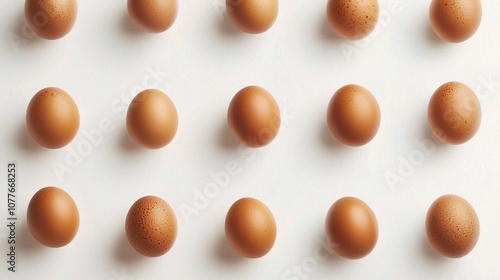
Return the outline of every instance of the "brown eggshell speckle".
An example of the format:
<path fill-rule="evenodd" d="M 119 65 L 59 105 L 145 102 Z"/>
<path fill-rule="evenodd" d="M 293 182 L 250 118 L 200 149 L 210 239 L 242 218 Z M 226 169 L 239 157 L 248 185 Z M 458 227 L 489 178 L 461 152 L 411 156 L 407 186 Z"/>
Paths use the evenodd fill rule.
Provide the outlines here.
<path fill-rule="evenodd" d="M 77 0 L 25 0 L 25 16 L 30 27 L 37 35 L 43 38 L 53 40 L 63 37 L 70 32 L 76 22 L 77 14 Z"/>
<path fill-rule="evenodd" d="M 63 190 L 56 187 L 46 187 L 36 192 L 29 203 L 27 213 L 27 222 L 30 232 L 37 241 L 46 246 L 55 248 L 64 246 L 70 243 L 76 235 L 79 227 L 79 213 L 76 205 L 73 199 Z"/>
<path fill-rule="evenodd" d="M 429 125 L 434 134 L 442 141 L 449 144 L 462 144 L 470 140 L 476 134 L 479 129 L 481 121 L 481 107 L 478 99 L 474 92 L 467 86 L 459 82 L 448 82 L 439 87 L 430 99 L 428 107 L 428 119 Z"/>
<path fill-rule="evenodd" d="M 445 256 L 452 258 L 459 258 L 468 254 L 475 246 L 479 238 L 480 227 L 478 218 L 472 206 L 466 200 L 459 196 L 455 195 L 445 195 L 438 198 L 429 208 L 426 219 L 426 232 L 429 242 L 436 251 Z"/>
<path fill-rule="evenodd" d="M 276 136 L 279 130 L 281 123 L 280 110 L 275 100 L 269 92 L 262 88 L 257 86 L 250 86 L 242 89 L 234 96 L 229 106 L 227 117 L 228 124 L 234 136 L 243 144 L 249 147 L 261 147 L 270 143 Z"/>
<path fill-rule="evenodd" d="M 141 26 L 150 32 L 157 33 L 163 32 L 170 28 L 176 20 L 178 9 L 178 5 L 177 0 L 128 0 L 128 12 L 131 18 Z"/>
<path fill-rule="evenodd" d="M 359 146 L 364 145 L 372 140 L 378 131 L 380 124 L 380 110 L 377 102 L 373 95 L 366 89 L 357 85 L 348 85 L 339 89 L 332 97 L 328 106 L 327 113 L 327 120 L 328 126 L 332 134 L 341 142 L 350 146 Z"/>
<path fill-rule="evenodd" d="M 163 147 L 170 143 L 176 134 L 178 125 L 178 117 L 176 108 L 171 99 L 161 91 L 154 89 L 149 89 L 141 92 L 133 99 L 128 109 L 126 119 L 127 129 L 130 136 L 135 142 L 146 148 L 154 149 L 158 149 Z"/>
<path fill-rule="evenodd" d="M 242 256 L 249 258 L 259 258 L 267 254 L 274 245 L 277 233 L 275 220 L 271 212 L 267 206 L 259 200 L 252 198 L 242 198 L 234 203 L 230 208 L 227 214 L 225 222 L 225 233 L 228 244 L 238 253 Z"/>
<path fill-rule="evenodd" d="M 339 255 L 345 258 L 352 259 L 357 259 L 362 258 L 369 254 L 374 248 L 378 239 L 378 224 L 375 215 L 369 206 L 359 199 L 352 197 L 345 197 L 336 201 L 330 208 L 327 214 L 325 225 L 326 229 L 327 239 L 330 247 Z"/>
<path fill-rule="evenodd" d="M 334 31 L 340 36 L 349 40 L 358 40 L 367 36 L 375 29 L 379 16 L 379 6 L 377 0 L 328 0 L 327 5 L 327 17 L 330 24 Z"/>
<path fill-rule="evenodd" d="M 32 138 L 39 144 L 45 147 L 54 149 L 63 147 L 69 143 L 76 135 L 79 128 L 80 120 L 79 112 L 76 104 L 69 94 L 60 88 L 50 87 L 41 90 L 33 96 L 28 106 L 26 114 L 26 123 L 28 131 Z"/>
<path fill-rule="evenodd" d="M 243 31 L 252 34 L 262 33 L 268 30 L 274 23 L 277 17 L 279 8 L 278 0 L 226 0 L 226 8 L 228 17 L 233 23 L 236 26 Z"/>
<path fill-rule="evenodd" d="M 136 201 L 129 210 L 126 219 L 125 228 L 128 241 L 135 250 L 142 255 L 149 257 L 157 257 L 163 255 L 169 251 L 175 242 L 177 234 L 177 220 L 174 212 L 167 202 L 160 198 L 155 196 L 145 196 Z"/>
<path fill-rule="evenodd" d="M 456 43 L 462 42 L 472 37 L 479 27 L 482 19 L 482 6 L 480 0 L 434 0 L 431 2 L 429 14 L 431 25 L 436 34 L 441 38 L 449 42 Z"/>

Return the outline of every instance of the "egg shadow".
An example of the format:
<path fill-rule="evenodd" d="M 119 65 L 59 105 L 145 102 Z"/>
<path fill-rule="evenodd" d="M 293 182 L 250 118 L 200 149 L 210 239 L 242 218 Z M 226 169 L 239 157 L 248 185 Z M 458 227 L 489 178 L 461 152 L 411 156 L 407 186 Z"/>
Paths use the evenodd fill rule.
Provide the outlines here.
<path fill-rule="evenodd" d="M 124 231 L 122 231 L 116 240 L 114 255 L 115 260 L 119 262 L 124 265 L 128 265 L 138 263 L 143 261 L 147 258 L 141 255 L 132 248 L 128 240 Z"/>
<path fill-rule="evenodd" d="M 145 36 L 147 33 L 147 31 L 143 29 L 132 19 L 128 13 L 128 11 L 125 11 L 122 16 L 121 21 L 121 30 L 126 34 L 130 36 Z"/>
<path fill-rule="evenodd" d="M 342 39 L 331 27 L 327 17 L 323 14 L 319 17 L 321 19 L 319 23 L 319 29 L 318 27 L 320 38 L 322 38 L 324 41 L 329 42 L 339 43 L 344 40 Z"/>
<path fill-rule="evenodd" d="M 436 147 L 436 149 L 443 149 L 447 147 L 448 145 L 437 137 L 430 127 L 428 122 L 427 118 L 426 118 L 422 120 L 422 135 L 423 139 L 431 140 Z"/>
<path fill-rule="evenodd" d="M 321 126 L 321 141 L 324 147 L 330 148 L 333 149 L 343 150 L 347 147 L 343 144 L 335 138 L 335 137 L 331 132 L 328 126 L 328 125 L 325 124 Z"/>
<path fill-rule="evenodd" d="M 428 262 L 437 265 L 435 266 L 440 266 L 444 263 L 446 263 L 447 258 L 441 255 L 433 248 L 432 247 L 428 240 L 426 235 L 424 231 L 421 235 L 421 251 L 422 255 Z"/>
<path fill-rule="evenodd" d="M 124 129 L 121 134 L 122 134 L 120 140 L 119 138 L 120 143 L 120 147 L 121 147 L 123 151 L 133 153 L 139 152 L 142 148 L 141 146 L 140 146 L 131 139 L 126 129 Z"/>
<path fill-rule="evenodd" d="M 227 124 L 227 122 L 223 122 L 220 129 L 218 142 L 221 147 L 225 149 L 232 150 L 236 149 L 239 145 L 239 143 L 232 134 Z"/>
<path fill-rule="evenodd" d="M 325 265 L 336 264 L 340 264 L 348 262 L 346 259 L 340 256 L 331 249 L 328 244 L 324 228 L 318 228 L 316 236 L 318 236 L 319 237 L 314 240 L 313 246 L 311 251 L 313 252 L 317 251 L 321 251 L 326 254 L 326 260 L 322 262 L 320 261 L 322 260 L 317 261 L 320 263 L 328 263 Z M 322 249 L 317 249 L 320 248 Z"/>
<path fill-rule="evenodd" d="M 12 32 L 18 36 L 21 36 L 15 41 L 21 40 L 21 46 L 26 47 L 33 47 L 41 44 L 46 40 L 37 35 L 29 25 L 25 17 L 24 10 L 18 17 L 14 17 L 18 20 L 12 25 Z M 25 36 L 28 35 L 28 37 Z"/>
<path fill-rule="evenodd" d="M 25 125 L 19 125 L 19 130 L 16 136 L 15 140 L 17 144 L 23 151 L 30 152 L 39 152 L 43 150 L 43 147 L 41 146 L 33 140 L 28 131 Z"/>
<path fill-rule="evenodd" d="M 22 222 L 18 228 L 17 231 L 17 238 L 16 243 L 18 244 L 17 247 L 19 249 L 19 253 L 21 254 L 26 253 L 26 255 L 31 255 L 36 252 L 42 252 L 45 247 L 45 246 L 41 244 L 32 236 L 30 231 L 26 222 Z"/>
<path fill-rule="evenodd" d="M 427 20 L 425 23 L 426 37 L 427 41 L 434 44 L 435 45 L 440 46 L 445 44 L 445 41 L 443 40 L 437 35 L 432 27 L 432 26 Z"/>
<path fill-rule="evenodd" d="M 224 263 L 241 263 L 243 262 L 245 258 L 237 254 L 228 244 L 224 234 L 220 234 L 219 239 L 215 243 L 214 254 L 217 259 L 218 260 Z"/>
<path fill-rule="evenodd" d="M 223 35 L 229 38 L 233 38 L 240 37 L 244 35 L 244 32 L 238 29 L 231 21 L 228 16 L 226 12 L 225 12 L 219 16 L 215 17 L 217 21 L 218 27 L 219 32 Z"/>

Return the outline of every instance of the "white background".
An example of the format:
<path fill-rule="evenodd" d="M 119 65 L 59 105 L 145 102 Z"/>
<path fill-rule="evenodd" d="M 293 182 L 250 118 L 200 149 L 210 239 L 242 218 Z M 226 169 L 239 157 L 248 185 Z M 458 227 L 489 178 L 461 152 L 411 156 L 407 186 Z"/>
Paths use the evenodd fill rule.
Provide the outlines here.
<path fill-rule="evenodd" d="M 477 34 L 462 44 L 449 44 L 438 39 L 432 32 L 428 18 L 429 1 L 380 0 L 381 16 L 379 27 L 369 38 L 356 43 L 345 41 L 333 34 L 326 21 L 326 1 L 281 0 L 278 20 L 271 29 L 259 36 L 240 33 L 226 18 L 223 0 L 180 0 L 178 17 L 172 28 L 162 34 L 150 34 L 139 31 L 127 16 L 126 1 L 79 1 L 78 18 L 73 30 L 61 40 L 48 41 L 32 36 L 23 20 L 23 0 L 3 0 L 0 6 L 0 122 L 0 153 L 1 161 L 0 216 L 6 224 L 6 195 L 7 162 L 16 160 L 18 167 L 17 273 L 10 273 L 4 260 L 0 266 L 0 279 L 21 279 L 383 279 L 498 279 L 500 275 L 500 209 L 499 134 L 500 52 L 500 1 L 483 1 L 483 19 Z M 379 240 L 371 254 L 358 261 L 344 260 L 333 254 L 324 262 L 314 252 L 327 253 L 322 248 L 326 212 L 334 201 L 346 195 L 362 198 L 373 210 L 379 222 Z M 460 146 L 434 144 L 426 119 L 428 99 L 439 85 L 452 80 L 461 81 L 475 90 L 481 102 L 483 119 L 480 130 L 472 140 Z M 480 239 L 474 250 L 462 259 L 448 259 L 436 254 L 426 241 L 424 223 L 427 209 L 436 198 L 448 192 L 465 197 L 475 208 L 481 223 Z M 227 107 L 233 95 L 241 88 L 253 84 L 262 86 L 273 94 L 281 109 L 283 125 L 276 139 L 265 148 L 256 150 L 240 148 L 228 131 L 226 120 Z M 326 127 L 326 110 L 330 97 L 340 87 L 350 83 L 360 84 L 370 90 L 379 102 L 382 118 L 380 129 L 373 141 L 363 147 L 352 148 L 336 143 Z M 30 138 L 25 129 L 25 110 L 32 96 L 39 90 L 49 86 L 61 87 L 71 94 L 80 109 L 81 125 L 78 135 L 68 146 L 58 150 L 40 148 Z M 178 134 L 167 147 L 159 150 L 143 150 L 129 140 L 124 121 L 128 101 L 145 86 L 153 86 L 167 93 L 176 105 L 180 119 Z M 67 191 L 77 203 L 81 217 L 80 230 L 71 244 L 59 249 L 45 248 L 32 238 L 26 226 L 26 207 L 33 193 L 47 185 L 55 185 Z M 124 221 L 129 208 L 138 198 L 151 194 L 161 196 L 173 207 L 178 219 L 178 238 L 171 251 L 159 258 L 144 258 L 132 250 L 124 235 Z M 224 241 L 224 221 L 227 210 L 234 201 L 245 196 L 257 197 L 271 209 L 277 222 L 278 234 L 274 248 L 261 259 L 243 259 L 234 254 Z M 235 162 L 239 165 L 239 174 L 231 177 L 228 185 L 205 202 L 195 194 L 213 181 L 211 174 L 222 174 L 227 164 Z M 112 127 L 90 146 L 86 135 L 95 133 L 103 121 Z M 5 259 L 7 252 L 7 227 L 0 226 L 0 252 Z M 392 185 L 385 177 L 391 172 L 402 180 Z M 54 165 L 63 165 L 72 171 L 57 175 Z M 182 213 L 187 205 L 198 212 L 188 217 Z M 301 267 L 303 275 L 292 275 L 293 266 Z M 430 150 L 424 153 L 418 143 L 426 142 Z"/>

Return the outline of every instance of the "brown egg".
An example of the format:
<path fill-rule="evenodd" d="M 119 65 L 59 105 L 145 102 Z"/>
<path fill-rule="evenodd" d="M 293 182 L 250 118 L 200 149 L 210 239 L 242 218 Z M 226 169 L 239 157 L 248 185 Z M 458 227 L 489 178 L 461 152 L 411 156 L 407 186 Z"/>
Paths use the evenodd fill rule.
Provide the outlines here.
<path fill-rule="evenodd" d="M 354 146 L 361 146 L 371 141 L 374 137 L 379 129 L 381 116 L 379 107 L 377 102 L 373 95 L 366 89 L 357 85 L 348 85 L 341 88 L 334 94 L 329 103 L 327 111 L 327 123 L 332 134 L 341 142 L 347 145 Z"/>
<path fill-rule="evenodd" d="M 475 246 L 479 238 L 480 227 L 478 218 L 473 208 L 466 200 L 459 196 L 455 195 L 444 195 L 435 200 L 433 204 L 429 208 L 426 219 L 426 232 L 429 242 L 436 251 L 445 256 L 452 258 L 459 258 L 468 254 Z"/>
<path fill-rule="evenodd" d="M 174 212 L 167 202 L 160 198 L 155 196 L 145 196 L 136 201 L 129 210 L 126 219 L 125 228 L 128 241 L 135 250 L 142 255 L 149 257 L 157 257 L 163 255 L 169 251 L 175 242 L 177 235 L 177 220 Z"/>
<path fill-rule="evenodd" d="M 76 235 L 79 227 L 79 213 L 76 205 L 73 199 L 63 190 L 56 187 L 46 187 L 36 192 L 30 201 L 27 210 L 27 222 L 29 230 L 35 239 L 42 244 L 49 247 L 61 247 L 70 243 Z"/>
<path fill-rule="evenodd" d="M 281 120 L 279 108 L 276 102 L 270 93 L 261 87 L 255 86 L 248 86 L 239 91 L 233 98 L 229 106 L 227 117 L 228 124 L 234 136 L 244 145 L 251 147 L 261 147 L 270 143 L 276 136 L 279 130 L 281 124 Z"/>
<path fill-rule="evenodd" d="M 41 90 L 33 96 L 28 106 L 26 114 L 26 123 L 28 131 L 32 138 L 39 144 L 45 147 L 54 149 L 63 147 L 72 141 L 78 131 L 80 122 L 79 111 L 73 99 L 64 90 L 54 87 L 50 87 Z"/>
<path fill-rule="evenodd" d="M 330 208 L 327 215 L 325 224 L 328 244 L 339 255 L 345 258 L 352 259 L 356 259 L 363 258 L 371 252 L 377 243 L 378 237 L 378 224 L 375 215 L 369 206 L 359 199 L 352 197 L 345 197 L 336 201 Z"/>
<path fill-rule="evenodd" d="M 37 35 L 43 38 L 53 40 L 61 38 L 70 32 L 74 25 L 77 17 L 77 0 L 25 0 L 25 16 L 30 27 Z"/>
<path fill-rule="evenodd" d="M 442 141 L 449 144 L 461 144 L 466 142 L 474 136 L 480 127 L 481 119 L 481 109 L 479 101 L 477 97 L 469 87 L 459 82 L 448 82 L 439 87 L 435 92 L 431 98 L 428 107 L 428 119 L 430 127 L 434 134 Z"/>
<path fill-rule="evenodd" d="M 430 20 L 432 28 L 438 36 L 444 40 L 455 43 L 462 42 L 470 38 L 477 30 L 481 22 L 482 14 L 481 0 L 432 0 L 430 7 Z"/>
<path fill-rule="evenodd" d="M 162 148 L 172 141 L 177 131 L 178 125 L 178 116 L 175 106 L 169 97 L 159 90 L 153 89 L 149 89 L 141 92 L 134 98 L 129 106 L 126 118 L 126 122 L 129 135 L 135 142 L 146 148 L 155 149 Z"/>
<path fill-rule="evenodd" d="M 340 36 L 349 40 L 358 40 L 367 36 L 375 29 L 379 16 L 379 6 L 377 0 L 328 0 L 327 7 L 327 17 L 330 24 L 334 31 Z"/>
<path fill-rule="evenodd" d="M 226 8 L 228 17 L 233 23 L 236 26 L 243 31 L 252 34 L 262 33 L 269 29 L 274 23 L 277 17 L 279 8 L 278 0 L 226 0 Z"/>
<path fill-rule="evenodd" d="M 267 206 L 259 200 L 252 198 L 242 198 L 235 202 L 228 211 L 225 222 L 225 234 L 228 244 L 239 254 L 244 257 L 251 258 L 259 258 L 267 254 L 272 248 L 275 242 L 277 232 L 274 218 L 271 212 Z"/>
<path fill-rule="evenodd" d="M 128 12 L 131 18 L 141 26 L 151 32 L 158 33 L 163 32 L 170 28 L 176 20 L 178 8 L 177 0 L 128 0 Z"/>

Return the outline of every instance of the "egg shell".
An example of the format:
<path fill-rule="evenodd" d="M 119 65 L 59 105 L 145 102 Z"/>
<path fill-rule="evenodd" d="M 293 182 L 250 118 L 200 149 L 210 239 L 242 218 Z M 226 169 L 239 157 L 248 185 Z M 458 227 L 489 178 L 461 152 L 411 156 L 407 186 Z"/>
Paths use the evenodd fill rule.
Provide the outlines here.
<path fill-rule="evenodd" d="M 269 92 L 262 88 L 257 86 L 248 86 L 239 91 L 233 98 L 229 106 L 227 117 L 228 124 L 234 136 L 244 145 L 255 148 L 264 146 L 270 143 L 277 136 L 281 123 L 280 110 L 275 100 Z"/>
<path fill-rule="evenodd" d="M 63 190 L 57 187 L 49 186 L 41 189 L 35 193 L 29 203 L 27 211 L 27 222 L 29 230 L 34 238 L 43 245 L 56 248 L 64 246 L 70 243 L 76 235 L 78 230 L 80 221 L 79 214 L 76 204 L 72 198 Z"/>
<path fill-rule="evenodd" d="M 253 198 L 242 198 L 235 202 L 228 211 L 225 222 L 225 235 L 228 243 L 239 255 L 249 258 L 259 258 L 267 254 L 272 248 L 275 242 L 277 233 L 275 219 L 270 210 L 265 204 L 258 200 Z"/>
<path fill-rule="evenodd" d="M 41 90 L 33 96 L 28 106 L 26 113 L 26 123 L 28 131 L 34 141 L 42 146 L 53 149 L 60 148 L 70 143 L 77 133 L 80 125 L 80 118 L 78 109 L 76 104 L 69 94 L 60 88 L 50 87 Z"/>
<path fill-rule="evenodd" d="M 244 32 L 252 34 L 257 34 L 265 32 L 273 25 L 276 20 L 278 15 L 279 5 L 278 0 L 226 0 L 226 8 L 227 14 L 232 23 Z"/>
<path fill-rule="evenodd" d="M 151 32 L 156 33 L 160 33 L 169 29 L 174 23 L 176 19 L 178 11 L 178 5 L 177 0 L 128 0 L 128 13 L 131 18 L 142 27 Z"/>
<path fill-rule="evenodd" d="M 76 0 L 25 0 L 25 16 L 30 27 L 37 35 L 43 38 L 51 40 L 62 38 L 70 32 L 76 22 L 78 9 Z"/>
<path fill-rule="evenodd" d="M 479 220 L 475 211 L 471 205 L 466 200 L 459 196 L 448 194 L 440 197 L 433 202 L 428 211 L 425 224 L 427 237 L 433 248 L 442 255 L 452 258 L 460 258 L 470 253 L 477 243 L 479 238 L 480 230 Z"/>
<path fill-rule="evenodd" d="M 366 37 L 375 29 L 379 16 L 379 6 L 377 0 L 328 0 L 327 5 L 327 17 L 330 24 L 334 31 L 340 36 L 345 39 L 352 40 L 359 40 Z"/>
<path fill-rule="evenodd" d="M 448 82 L 439 87 L 432 96 L 428 105 L 428 118 L 429 126 L 437 138 L 446 143 L 458 145 L 468 141 L 478 132 L 480 125 L 482 116 L 480 103 L 476 95 L 469 87 L 462 83 L 458 82 Z"/>
<path fill-rule="evenodd" d="M 129 210 L 126 218 L 125 229 L 127 238 L 131 246 L 139 253 L 144 256 L 151 257 L 158 257 L 168 252 L 173 246 L 177 236 L 177 220 L 174 212 L 170 205 L 162 199 L 156 196 L 145 196 L 136 201 Z"/>
<path fill-rule="evenodd" d="M 381 119 L 379 106 L 374 96 L 366 89 L 357 85 L 346 85 L 335 92 L 329 103 L 327 111 L 327 121 L 329 129 L 336 139 L 345 144 L 351 146 L 359 146 L 364 145 L 371 141 L 377 133 L 379 128 Z"/>
<path fill-rule="evenodd" d="M 330 208 L 327 214 L 325 223 L 327 239 L 330 247 L 339 255 L 345 258 L 352 259 L 359 259 L 364 257 L 370 253 L 374 248 L 378 239 L 378 224 L 375 215 L 369 206 L 359 199 L 352 197 L 345 197 L 336 201 Z"/>
<path fill-rule="evenodd" d="M 128 132 L 133 141 L 146 148 L 153 149 L 158 149 L 163 147 L 170 143 L 176 134 L 178 126 L 178 116 L 177 111 L 173 102 L 167 95 L 160 91 L 155 89 L 149 89 L 141 92 L 133 99 L 127 111 L 126 122 Z"/>
<path fill-rule="evenodd" d="M 482 17 L 482 6 L 480 0 L 432 0 L 429 11 L 429 16 L 432 28 L 439 37 L 449 42 L 456 43 L 465 41 L 474 35 L 480 25 Z"/>

